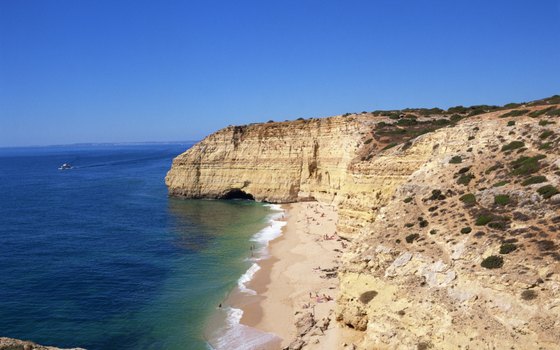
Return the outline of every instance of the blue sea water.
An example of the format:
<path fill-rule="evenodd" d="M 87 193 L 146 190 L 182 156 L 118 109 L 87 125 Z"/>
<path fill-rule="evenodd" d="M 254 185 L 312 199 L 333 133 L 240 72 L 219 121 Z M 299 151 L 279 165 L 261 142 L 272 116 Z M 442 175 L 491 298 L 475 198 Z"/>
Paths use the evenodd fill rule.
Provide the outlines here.
<path fill-rule="evenodd" d="M 204 333 L 205 322 L 251 264 L 248 258 L 252 235 L 268 226 L 271 209 L 263 204 L 245 201 L 199 201 L 168 198 L 164 178 L 173 158 L 187 149 L 187 144 L 146 145 L 98 145 L 0 149 L 0 336 L 32 340 L 39 343 L 64 347 L 78 346 L 92 349 L 207 349 Z M 69 162 L 76 167 L 66 171 L 56 169 L 64 162 Z"/>

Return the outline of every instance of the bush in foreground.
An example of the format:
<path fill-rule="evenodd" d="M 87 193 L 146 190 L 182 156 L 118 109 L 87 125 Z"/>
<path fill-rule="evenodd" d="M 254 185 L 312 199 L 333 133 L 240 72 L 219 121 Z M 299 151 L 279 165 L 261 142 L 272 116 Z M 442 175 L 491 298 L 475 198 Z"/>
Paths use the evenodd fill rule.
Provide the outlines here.
<path fill-rule="evenodd" d="M 525 146 L 525 143 L 522 141 L 513 141 L 508 144 L 503 146 L 501 150 L 504 152 L 506 151 L 510 151 L 516 149 L 521 148 Z"/>
<path fill-rule="evenodd" d="M 512 173 L 515 175 L 528 175 L 537 172 L 540 168 L 539 160 L 547 157 L 544 155 L 536 155 L 538 156 L 531 157 L 523 156 L 517 159 L 510 164 L 512 168 Z"/>
<path fill-rule="evenodd" d="M 503 265 L 503 258 L 500 256 L 491 255 L 483 260 L 481 263 L 481 266 L 488 269 L 494 269 L 501 268 Z"/>
<path fill-rule="evenodd" d="M 493 220 L 493 217 L 489 215 L 480 215 L 476 220 L 475 224 L 478 226 L 483 226 L 487 224 Z"/>
<path fill-rule="evenodd" d="M 474 175 L 473 175 L 469 173 L 468 174 L 464 174 L 460 176 L 457 180 L 457 184 L 464 185 L 468 185 L 473 178 L 474 180 Z"/>
<path fill-rule="evenodd" d="M 532 300 L 536 298 L 537 297 L 537 293 L 533 290 L 526 290 L 521 293 L 521 298 L 524 300 Z"/>
<path fill-rule="evenodd" d="M 510 200 L 510 197 L 507 195 L 495 195 L 494 199 L 494 203 L 498 205 L 505 205 L 509 204 Z"/>
<path fill-rule="evenodd" d="M 547 199 L 559 193 L 560 193 L 554 186 L 550 185 L 546 185 L 539 188 L 537 191 L 543 198 Z"/>
<path fill-rule="evenodd" d="M 455 156 L 451 158 L 449 162 L 451 164 L 457 164 L 462 163 L 462 157 L 460 156 Z"/>
<path fill-rule="evenodd" d="M 508 254 L 516 250 L 517 249 L 517 245 L 513 243 L 505 243 L 500 246 L 500 250 L 499 253 L 502 254 Z"/>
<path fill-rule="evenodd" d="M 415 234 L 411 234 L 405 237 L 406 242 L 408 243 L 412 243 L 417 239 L 419 238 L 419 234 L 417 233 L 413 233 Z"/>
<path fill-rule="evenodd" d="M 476 199 L 475 195 L 471 193 L 468 193 L 458 198 L 465 204 L 471 205 L 476 203 Z"/>
<path fill-rule="evenodd" d="M 547 178 L 544 176 L 533 176 L 523 181 L 522 184 L 524 186 L 532 185 L 533 184 L 542 183 L 547 181 Z"/>

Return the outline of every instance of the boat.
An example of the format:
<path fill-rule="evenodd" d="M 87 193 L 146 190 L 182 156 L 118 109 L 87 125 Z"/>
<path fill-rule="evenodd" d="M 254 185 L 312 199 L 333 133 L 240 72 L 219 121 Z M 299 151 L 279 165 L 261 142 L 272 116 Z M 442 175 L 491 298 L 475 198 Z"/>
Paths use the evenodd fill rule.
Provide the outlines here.
<path fill-rule="evenodd" d="M 63 164 L 57 169 L 62 170 L 68 170 L 73 168 L 69 163 L 65 163 Z"/>

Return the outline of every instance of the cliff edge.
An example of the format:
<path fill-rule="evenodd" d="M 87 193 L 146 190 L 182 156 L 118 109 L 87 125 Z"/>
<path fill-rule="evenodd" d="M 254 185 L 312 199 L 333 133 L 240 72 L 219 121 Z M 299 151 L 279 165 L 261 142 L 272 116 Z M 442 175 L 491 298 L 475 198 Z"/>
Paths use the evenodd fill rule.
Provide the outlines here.
<path fill-rule="evenodd" d="M 343 326 L 362 331 L 362 340 L 355 344 L 357 348 L 420 349 L 437 348 L 560 349 L 560 284 L 560 127 L 560 95 L 548 99 L 500 107 L 492 106 L 454 107 L 445 111 L 438 109 L 414 109 L 353 114 L 328 118 L 225 128 L 211 135 L 175 159 L 166 179 L 170 195 L 188 198 L 246 198 L 279 203 L 314 200 L 336 206 L 338 213 L 337 228 L 339 235 L 351 241 L 339 273 L 341 293 L 337 301 L 336 319 Z"/>

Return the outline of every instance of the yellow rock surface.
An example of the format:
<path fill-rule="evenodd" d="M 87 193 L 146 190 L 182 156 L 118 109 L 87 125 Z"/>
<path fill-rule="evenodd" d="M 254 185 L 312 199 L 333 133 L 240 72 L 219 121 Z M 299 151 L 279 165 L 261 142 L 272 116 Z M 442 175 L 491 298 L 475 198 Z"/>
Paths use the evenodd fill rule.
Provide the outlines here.
<path fill-rule="evenodd" d="M 342 325 L 363 331 L 362 341 L 355 344 L 359 349 L 412 349 L 487 349 L 560 349 L 560 246 L 560 199 L 558 195 L 546 198 L 536 191 L 545 184 L 560 188 L 560 127 L 548 116 L 500 118 L 506 111 L 498 111 L 465 119 L 454 126 L 438 128 L 392 148 L 372 147 L 372 138 L 381 122 L 392 122 L 389 118 L 364 115 L 229 127 L 211 135 L 175 159 L 165 181 L 171 195 L 190 198 L 223 198 L 237 190 L 253 196 L 256 200 L 282 203 L 309 199 L 337 205 L 339 235 L 352 241 L 339 271 L 341 289 L 336 318 Z M 534 174 L 514 174 L 514 162 L 522 157 L 532 157 L 545 153 Z M 500 269 L 484 269 L 480 262 L 490 255 L 502 256 L 504 263 Z M 546 182 L 527 186 L 520 184 L 532 175 L 546 176 Z M 476 218 L 482 215 L 492 215 L 495 225 L 476 226 Z M 518 249 L 508 254 L 500 254 L 500 245 L 511 242 Z M 509 195 L 510 203 L 502 206 L 495 204 L 495 195 Z M 501 149 L 513 141 L 522 141 L 524 146 L 508 152 Z M 467 205 L 459 199 L 468 192 L 476 196 L 476 203 Z M 449 162 L 455 156 L 461 156 L 460 163 Z M 552 131 L 552 136 L 542 137 L 544 131 Z M 460 230 L 467 227 L 472 230 L 465 234 Z"/>

